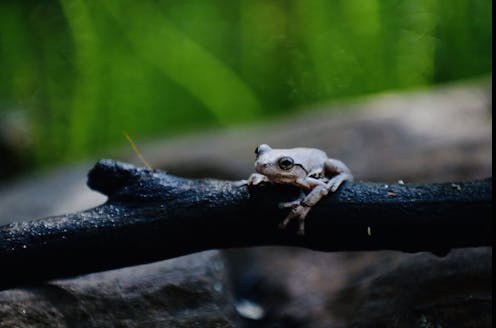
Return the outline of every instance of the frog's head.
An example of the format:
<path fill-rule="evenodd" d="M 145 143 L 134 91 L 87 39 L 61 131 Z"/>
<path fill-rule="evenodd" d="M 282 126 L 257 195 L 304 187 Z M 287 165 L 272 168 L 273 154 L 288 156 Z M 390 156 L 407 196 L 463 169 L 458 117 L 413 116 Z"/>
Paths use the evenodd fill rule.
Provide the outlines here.
<path fill-rule="evenodd" d="M 269 145 L 265 144 L 261 144 L 255 149 L 255 153 L 257 158 L 258 159 L 261 154 L 266 153 L 272 151 L 272 149 Z"/>
<path fill-rule="evenodd" d="M 297 179 L 305 177 L 307 173 L 300 164 L 299 166 L 286 150 L 282 149 L 272 149 L 268 144 L 261 144 L 256 148 L 255 153 L 256 155 L 255 168 L 257 172 L 264 175 L 274 182 L 283 183 L 289 183 L 293 182 Z"/>

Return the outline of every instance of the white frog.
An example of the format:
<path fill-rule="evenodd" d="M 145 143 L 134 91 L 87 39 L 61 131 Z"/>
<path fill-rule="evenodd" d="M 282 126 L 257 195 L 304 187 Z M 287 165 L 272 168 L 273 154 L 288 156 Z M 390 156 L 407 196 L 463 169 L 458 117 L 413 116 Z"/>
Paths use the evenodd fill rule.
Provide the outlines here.
<path fill-rule="evenodd" d="M 321 199 L 330 192 L 335 192 L 344 181 L 352 181 L 353 177 L 349 168 L 342 162 L 336 159 L 329 158 L 324 151 L 318 149 L 312 148 L 272 149 L 268 144 L 260 144 L 255 151 L 256 157 L 255 168 L 258 173 L 253 173 L 245 183 L 249 185 L 255 185 L 265 182 L 281 184 L 290 184 L 300 187 L 302 191 L 298 199 L 290 202 L 279 203 L 279 207 L 292 209 L 284 221 L 280 224 L 280 228 L 285 228 L 290 221 L 295 218 L 299 218 L 299 227 L 298 234 L 304 235 L 304 226 L 305 218 L 312 207 Z M 304 191 L 310 191 L 306 195 Z"/>

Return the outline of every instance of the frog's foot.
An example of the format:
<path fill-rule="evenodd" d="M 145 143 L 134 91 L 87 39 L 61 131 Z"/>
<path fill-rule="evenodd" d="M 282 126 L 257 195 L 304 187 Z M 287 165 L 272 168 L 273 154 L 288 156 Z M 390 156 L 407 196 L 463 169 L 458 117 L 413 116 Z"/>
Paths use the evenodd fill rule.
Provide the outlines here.
<path fill-rule="evenodd" d="M 280 209 L 293 208 L 298 207 L 296 206 L 300 205 L 301 200 L 298 199 L 298 200 L 287 202 L 282 202 L 278 204 L 278 206 Z"/>
<path fill-rule="evenodd" d="M 331 192 L 335 192 L 340 186 L 344 181 L 350 181 L 353 179 L 352 175 L 345 172 L 344 172 L 335 176 L 329 180 L 326 184 L 328 188 Z"/>
<path fill-rule="evenodd" d="M 265 176 L 261 174 L 255 173 L 254 173 L 247 179 L 249 180 L 245 180 L 247 185 L 257 185 L 263 182 L 269 182 L 270 180 Z"/>
<path fill-rule="evenodd" d="M 240 180 L 233 182 L 233 186 L 236 187 L 241 187 L 247 185 L 248 185 L 248 180 L 246 179 L 242 179 L 244 180 Z"/>
<path fill-rule="evenodd" d="M 312 208 L 310 207 L 299 204 L 290 211 L 290 212 L 284 220 L 284 221 L 280 223 L 279 228 L 282 229 L 286 227 L 292 219 L 297 218 L 299 219 L 299 227 L 298 234 L 300 235 L 304 235 L 304 224 L 305 218 L 310 210 Z"/>
<path fill-rule="evenodd" d="M 302 202 L 305 198 L 306 197 L 304 193 L 302 192 L 301 192 L 299 197 L 296 200 L 287 202 L 282 202 L 278 204 L 278 207 L 282 209 L 290 208 L 294 208 L 301 204 L 301 200 Z"/>

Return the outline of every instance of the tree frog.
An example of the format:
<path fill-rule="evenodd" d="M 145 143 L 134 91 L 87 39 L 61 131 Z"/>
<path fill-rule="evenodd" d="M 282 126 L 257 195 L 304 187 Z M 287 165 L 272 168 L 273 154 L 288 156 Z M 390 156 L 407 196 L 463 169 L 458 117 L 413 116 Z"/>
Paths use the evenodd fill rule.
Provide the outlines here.
<path fill-rule="evenodd" d="M 329 158 L 324 151 L 318 149 L 312 148 L 272 149 L 268 144 L 261 144 L 255 149 L 256 158 L 255 165 L 255 169 L 258 173 L 253 173 L 245 183 L 249 185 L 255 185 L 265 182 L 296 185 L 302 189 L 299 198 L 293 201 L 280 203 L 279 207 L 292 209 L 284 221 L 280 224 L 279 228 L 285 228 L 290 221 L 295 218 L 299 218 L 299 227 L 298 234 L 304 235 L 304 220 L 311 208 L 322 198 L 330 192 L 335 192 L 344 181 L 351 181 L 353 177 L 349 168 L 342 162 L 336 159 Z M 303 191 L 309 191 L 307 195 Z"/>

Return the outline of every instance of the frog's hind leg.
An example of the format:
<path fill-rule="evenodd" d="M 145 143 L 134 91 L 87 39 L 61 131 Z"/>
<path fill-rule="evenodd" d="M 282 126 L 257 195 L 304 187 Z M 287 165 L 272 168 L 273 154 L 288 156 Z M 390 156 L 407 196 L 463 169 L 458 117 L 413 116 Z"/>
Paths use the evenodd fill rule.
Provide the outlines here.
<path fill-rule="evenodd" d="M 332 178 L 326 183 L 328 190 L 332 191 L 330 192 L 335 192 L 340 186 L 344 181 L 350 181 L 352 180 L 352 176 L 349 174 L 345 173 L 341 173 Z"/>
<path fill-rule="evenodd" d="M 330 180 L 326 184 L 328 191 L 335 192 L 344 181 L 352 181 L 353 177 L 350 170 L 344 163 L 339 160 L 333 159 L 328 159 L 325 164 L 326 174 L 327 176 L 331 176 Z"/>

